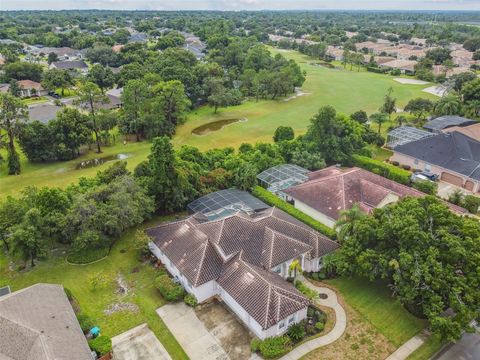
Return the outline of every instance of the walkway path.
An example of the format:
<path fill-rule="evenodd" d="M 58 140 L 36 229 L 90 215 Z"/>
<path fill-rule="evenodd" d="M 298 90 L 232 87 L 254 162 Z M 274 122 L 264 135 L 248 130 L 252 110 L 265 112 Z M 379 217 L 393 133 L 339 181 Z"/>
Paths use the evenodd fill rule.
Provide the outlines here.
<path fill-rule="evenodd" d="M 332 330 L 327 334 L 308 341 L 300 345 L 281 358 L 281 360 L 295 360 L 318 348 L 332 343 L 341 337 L 346 328 L 346 314 L 344 309 L 338 302 L 337 296 L 335 292 L 329 288 L 316 286 L 307 280 L 301 279 L 303 283 L 313 290 L 327 295 L 327 299 L 317 299 L 316 303 L 323 306 L 332 308 L 335 312 L 335 324 Z"/>
<path fill-rule="evenodd" d="M 409 355 L 419 348 L 424 342 L 425 341 L 425 337 L 420 334 L 415 336 L 414 336 L 401 346 L 393 353 L 390 356 L 385 359 L 388 360 L 402 360 L 406 359 Z"/>

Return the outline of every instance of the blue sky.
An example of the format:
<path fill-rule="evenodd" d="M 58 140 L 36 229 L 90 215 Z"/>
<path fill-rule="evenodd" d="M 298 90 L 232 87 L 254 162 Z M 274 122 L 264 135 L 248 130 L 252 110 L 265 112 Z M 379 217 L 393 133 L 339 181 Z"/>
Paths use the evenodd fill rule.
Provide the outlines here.
<path fill-rule="evenodd" d="M 432 10 L 480 10 L 480 0 L 391 0 L 384 1 L 362 0 L 63 0 L 59 1 L 39 0 L 0 0 L 0 10 L 25 9 L 50 9 L 54 10 L 65 9 L 133 9 L 168 10 L 177 10 L 194 9 L 205 10 L 209 9 L 216 10 L 235 10 L 290 9 L 373 9 Z"/>

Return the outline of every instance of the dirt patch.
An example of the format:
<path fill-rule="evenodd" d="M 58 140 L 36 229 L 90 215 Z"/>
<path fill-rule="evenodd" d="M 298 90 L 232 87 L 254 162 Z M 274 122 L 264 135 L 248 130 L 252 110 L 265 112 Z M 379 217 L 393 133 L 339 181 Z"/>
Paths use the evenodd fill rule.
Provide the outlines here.
<path fill-rule="evenodd" d="M 307 95 L 310 95 L 310 93 L 306 93 L 301 91 L 302 90 L 298 89 L 299 88 L 295 89 L 295 95 L 293 95 L 283 100 L 283 101 L 287 102 L 297 98 L 300 97 Z"/>
<path fill-rule="evenodd" d="M 104 314 L 109 315 L 111 315 L 117 312 L 124 311 L 132 312 L 136 313 L 140 310 L 136 304 L 125 302 L 118 302 L 120 303 L 115 303 L 110 305 L 107 309 L 104 310 Z"/>
<path fill-rule="evenodd" d="M 347 360 L 366 359 L 372 360 L 377 359 L 384 359 L 396 349 L 394 345 L 390 343 L 386 337 L 381 334 L 357 312 L 346 303 L 337 292 L 339 303 L 344 307 L 347 317 L 347 327 L 345 333 L 338 340 L 331 344 L 313 351 L 302 358 L 304 360 L 339 360 L 343 359 Z M 324 333 L 328 333 L 333 325 L 332 318 L 336 317 L 330 308 L 321 308 L 328 314 L 328 319 Z"/>
<path fill-rule="evenodd" d="M 232 360 L 239 360 L 248 359 L 251 353 L 250 348 L 250 342 L 253 336 L 233 314 L 216 299 L 208 303 L 200 305 L 195 308 L 195 312 L 197 316 L 203 323 L 209 332 L 218 339 L 226 352 Z"/>
<path fill-rule="evenodd" d="M 116 280 L 117 284 L 117 288 L 116 293 L 119 295 L 127 295 L 129 292 L 129 288 L 124 278 L 121 274 L 118 274 Z"/>

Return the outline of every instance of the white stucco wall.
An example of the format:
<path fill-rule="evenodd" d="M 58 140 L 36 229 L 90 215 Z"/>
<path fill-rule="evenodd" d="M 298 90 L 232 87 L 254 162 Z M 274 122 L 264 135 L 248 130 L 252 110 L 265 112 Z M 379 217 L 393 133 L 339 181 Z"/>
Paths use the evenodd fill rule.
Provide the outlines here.
<path fill-rule="evenodd" d="M 310 216 L 316 220 L 331 228 L 333 228 L 335 224 L 335 220 L 320 212 L 316 210 L 304 203 L 296 199 L 293 199 L 295 208 L 296 208 L 301 211 Z"/>

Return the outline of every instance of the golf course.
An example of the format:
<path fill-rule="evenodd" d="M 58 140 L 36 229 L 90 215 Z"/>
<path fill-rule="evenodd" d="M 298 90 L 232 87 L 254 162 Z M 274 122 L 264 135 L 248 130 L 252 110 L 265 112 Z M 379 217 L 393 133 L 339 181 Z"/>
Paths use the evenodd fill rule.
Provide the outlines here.
<path fill-rule="evenodd" d="M 397 98 L 397 107 L 403 108 L 410 99 L 418 97 L 435 99 L 435 96 L 421 91 L 431 85 L 401 84 L 393 80 L 392 76 L 367 72 L 363 69 L 357 70 L 344 69 L 339 63 L 333 68 L 318 65 L 315 60 L 292 50 L 287 51 L 270 48 L 272 54 L 280 53 L 287 58 L 296 60 L 306 73 L 306 80 L 301 90 L 287 98 L 274 100 L 246 101 L 242 105 L 222 108 L 215 114 L 213 108 L 206 106 L 195 109 L 189 115 L 186 123 L 178 127 L 173 143 L 177 147 L 186 144 L 205 150 L 215 147 L 238 146 L 242 143 L 270 142 L 275 129 L 281 125 L 293 127 L 297 135 L 305 131 L 312 116 L 324 105 L 332 105 L 339 112 L 347 114 L 362 109 L 370 113 L 375 112 L 379 108 L 388 89 L 393 88 L 393 96 Z M 116 157 L 126 158 L 131 170 L 148 156 L 150 149 L 149 142 L 131 142 L 124 144 L 119 134 L 116 144 L 102 149 L 102 154 L 96 154 L 92 149 L 73 161 L 45 163 L 30 163 L 21 152 L 22 174 L 17 176 L 8 176 L 5 162 L 0 167 L 0 199 L 8 195 L 17 195 L 27 186 L 52 186 L 65 187 L 81 178 L 95 175 L 97 171 L 107 168 Z M 92 167 L 79 168 L 79 164 L 86 161 L 107 158 L 109 159 Z"/>

